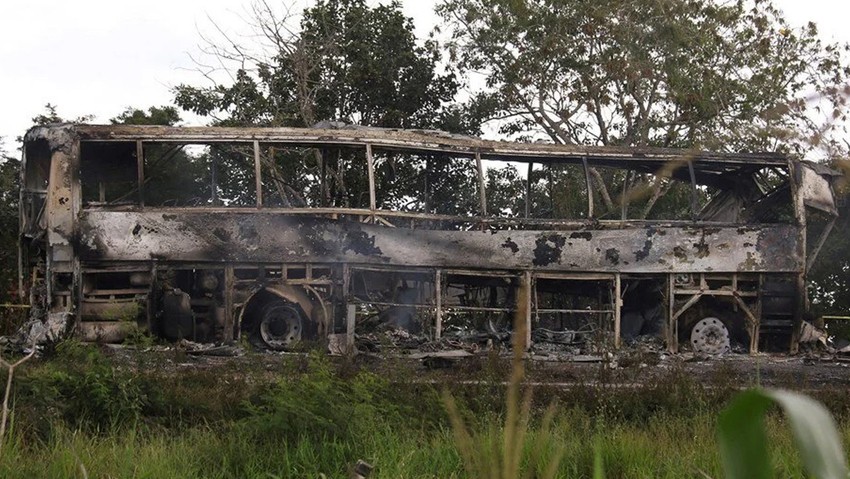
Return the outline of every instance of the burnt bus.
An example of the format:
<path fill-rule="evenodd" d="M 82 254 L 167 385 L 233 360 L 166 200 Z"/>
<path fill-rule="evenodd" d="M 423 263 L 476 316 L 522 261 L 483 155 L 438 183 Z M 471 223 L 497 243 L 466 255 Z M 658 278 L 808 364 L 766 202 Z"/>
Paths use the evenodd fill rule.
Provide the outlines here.
<path fill-rule="evenodd" d="M 118 342 L 140 327 L 163 338 L 229 342 L 244 336 L 258 346 L 281 351 L 301 342 L 331 337 L 350 347 L 362 332 L 389 325 L 426 340 L 510 333 L 514 316 L 524 320 L 528 348 L 593 341 L 596 348 L 613 348 L 642 337 L 659 337 L 670 351 L 722 352 L 737 343 L 752 353 L 778 344 L 795 351 L 807 309 L 806 276 L 837 215 L 831 182 L 836 173 L 822 166 L 772 153 L 712 153 L 703 151 L 498 142 L 434 131 L 381 129 L 333 125 L 327 128 L 221 128 L 62 124 L 35 127 L 24 136 L 20 223 L 20 290 L 30 298 L 33 313 L 55 337 L 71 333 L 87 341 Z M 818 238 L 807 241 L 807 222 L 819 221 Z"/>

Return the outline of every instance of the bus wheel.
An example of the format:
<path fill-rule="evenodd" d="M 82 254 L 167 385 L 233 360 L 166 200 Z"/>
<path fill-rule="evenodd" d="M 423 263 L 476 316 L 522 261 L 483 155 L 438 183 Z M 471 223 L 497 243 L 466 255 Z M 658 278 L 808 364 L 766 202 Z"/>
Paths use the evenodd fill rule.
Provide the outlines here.
<path fill-rule="evenodd" d="M 706 317 L 695 324 L 691 331 L 690 341 L 694 352 L 702 353 L 712 355 L 717 355 L 725 353 L 730 350 L 730 342 L 728 329 L 721 320 L 715 317 Z"/>
<path fill-rule="evenodd" d="M 278 298 L 266 303 L 260 311 L 259 317 L 255 327 L 254 336 L 261 347 L 274 350 L 284 350 L 290 348 L 301 341 L 307 319 L 299 306 L 282 299 Z"/>

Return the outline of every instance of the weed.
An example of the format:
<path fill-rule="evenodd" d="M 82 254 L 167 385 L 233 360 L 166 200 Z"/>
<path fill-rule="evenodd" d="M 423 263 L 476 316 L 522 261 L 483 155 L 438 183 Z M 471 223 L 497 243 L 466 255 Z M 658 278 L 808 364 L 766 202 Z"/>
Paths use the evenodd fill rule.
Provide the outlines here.
<path fill-rule="evenodd" d="M 157 338 L 152 335 L 148 330 L 133 323 L 133 327 L 129 329 L 128 335 L 124 338 L 123 344 L 127 346 L 134 346 L 138 348 L 149 348 L 157 344 Z"/>
<path fill-rule="evenodd" d="M 317 441 L 332 441 L 345 437 L 361 437 L 368 435 L 378 418 L 403 422 L 405 418 L 400 407 L 387 399 L 389 395 L 389 384 L 372 373 L 362 371 L 349 378 L 343 378 L 335 372 L 326 356 L 318 354 L 310 354 L 304 373 L 295 376 L 279 378 L 269 387 L 244 405 L 248 415 L 242 422 L 243 427 L 259 440 L 272 440 L 295 441 L 306 439 Z"/>

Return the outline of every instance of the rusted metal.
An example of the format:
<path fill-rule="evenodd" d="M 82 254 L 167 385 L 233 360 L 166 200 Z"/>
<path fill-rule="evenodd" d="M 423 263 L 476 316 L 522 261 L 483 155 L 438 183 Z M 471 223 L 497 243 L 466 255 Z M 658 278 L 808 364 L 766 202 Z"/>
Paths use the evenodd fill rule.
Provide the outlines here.
<path fill-rule="evenodd" d="M 530 214 L 530 209 L 532 190 L 532 185 L 531 180 L 534 162 L 529 161 L 527 168 L 525 185 L 524 208 L 524 218 L 528 219 Z"/>
<path fill-rule="evenodd" d="M 476 152 L 475 155 L 476 167 L 478 183 L 479 206 L 481 215 L 487 217 L 487 198 L 485 184 L 485 176 L 481 158 L 480 152 Z"/>
<path fill-rule="evenodd" d="M 227 265 L 224 269 L 224 286 L 223 290 L 224 300 L 224 324 L 222 336 L 223 341 L 228 342 L 235 339 L 234 330 L 235 323 L 234 306 L 234 269 L 232 265 Z"/>
<path fill-rule="evenodd" d="M 801 194 L 800 187 L 804 169 L 798 163 L 794 163 L 789 160 L 789 184 L 793 205 L 794 216 L 797 228 L 796 233 L 796 255 L 805 258 L 807 237 L 806 232 L 807 220 L 806 216 L 804 195 Z M 807 307 L 808 296 L 806 290 L 806 274 L 804 268 L 799 268 L 795 278 L 797 293 L 791 332 L 789 350 L 793 355 L 798 351 L 800 334 L 802 325 L 804 312 Z"/>
<path fill-rule="evenodd" d="M 614 345 L 616 349 L 619 349 L 621 345 L 621 313 L 622 301 L 621 294 L 622 296 L 621 287 L 621 275 L 617 273 L 614 280 L 613 310 L 614 316 Z"/>
<path fill-rule="evenodd" d="M 500 269 L 507 265 L 517 268 L 571 272 L 643 272 L 740 271 L 790 272 L 800 271 L 802 258 L 784 253 L 796 249 L 794 227 L 790 225 L 760 225 L 725 228 L 707 226 L 644 228 L 637 234 L 624 234 L 624 230 L 546 231 L 449 231 L 389 228 L 361 223 L 279 215 L 258 216 L 244 213 L 218 213 L 199 211 L 179 215 L 163 212 L 131 212 L 85 211 L 79 215 L 76 242 L 80 257 L 88 261 L 147 261 L 154 258 L 164 261 L 204 261 L 210 258 L 238 262 L 342 262 L 433 267 L 472 267 L 486 269 Z"/>
<path fill-rule="evenodd" d="M 370 128 L 319 129 L 313 128 L 249 128 L 227 127 L 179 127 L 112 125 L 69 125 L 64 129 L 84 140 L 113 141 L 133 141 L 140 139 L 151 142 L 212 143 L 249 143 L 255 140 L 265 143 L 294 143 L 311 146 L 326 145 L 364 146 L 368 142 L 373 148 L 404 149 L 429 153 L 439 152 L 474 158 L 475 152 L 480 152 L 483 159 L 526 161 L 544 157 L 549 161 L 581 164 L 582 158 L 593 157 L 595 162 L 608 160 L 661 165 L 671 160 L 682 159 L 706 160 L 722 164 L 747 165 L 755 163 L 785 167 L 788 160 L 780 153 L 727 153 L 648 147 L 611 147 L 534 143 L 517 143 L 494 141 L 437 131 Z M 37 127 L 29 131 L 24 141 L 47 135 L 57 127 Z"/>
<path fill-rule="evenodd" d="M 594 190 L 591 178 L 590 170 L 586 156 L 583 156 L 581 160 L 585 176 L 585 180 L 587 196 L 587 218 L 594 218 L 594 202 L 593 198 L 594 194 Z"/>
<path fill-rule="evenodd" d="M 253 150 L 254 168 L 255 180 L 256 200 L 257 208 L 263 207 L 262 173 L 261 158 L 259 141 L 255 140 L 253 143 Z"/>
<path fill-rule="evenodd" d="M 526 312 L 526 347 L 532 347 L 532 314 L 560 315 L 560 322 L 602 314 L 618 348 L 623 328 L 633 316 L 625 315 L 624 303 L 647 316 L 654 305 L 633 304 L 655 294 L 627 296 L 629 288 L 648 283 L 660 296 L 662 333 L 670 351 L 678 350 L 679 329 L 692 325 L 691 310 L 719 305 L 747 316 L 751 353 L 758 349 L 764 278 L 778 283 L 792 278 L 797 303 L 793 326 L 795 334 L 807 305 L 805 276 L 831 229 L 837 211 L 830 182 L 834 172 L 772 153 L 744 154 L 646 148 L 596 147 L 495 142 L 437 132 L 357 128 L 330 129 L 192 128 L 124 126 L 62 125 L 33 128 L 24 143 L 48 142 L 50 158 L 43 226 L 33 215 L 39 190 L 26 184 L 22 194 L 22 270 L 43 271 L 46 293 L 43 302 L 54 316 L 80 314 L 81 305 L 113 300 L 96 287 L 83 288 L 83 277 L 127 283 L 134 272 L 151 271 L 149 283 L 109 287 L 113 294 L 144 303 L 148 323 L 161 317 L 156 296 L 169 288 L 191 296 L 193 321 L 224 320 L 211 326 L 224 341 L 246 328 L 262 306 L 251 303 L 276 298 L 299 306 L 309 321 L 320 321 L 323 334 L 344 333 L 351 347 L 361 307 L 414 309 L 428 316 L 435 339 L 444 336 L 447 314 Z M 245 181 L 256 189 L 256 206 L 217 205 L 215 178 L 212 203 L 191 207 L 150 206 L 145 203 L 145 145 L 156 144 L 235 144 L 253 147 L 253 180 L 248 167 Z M 451 215 L 378 209 L 374 157 L 375 151 L 439 155 L 476 160 L 479 212 L 468 215 Z M 123 142 L 136 145 L 138 201 L 133 204 L 82 204 L 79 148 L 86 142 Z M 321 170 L 311 177 L 321 182 L 320 207 L 280 207 L 264 203 L 260 143 L 322 150 Z M 787 180 L 794 223 L 764 223 L 740 217 L 740 198 L 715 207 L 717 221 L 699 218 L 697 186 L 736 192 L 761 168 L 772 169 Z M 533 163 L 576 165 L 583 168 L 588 210 L 574 218 L 540 218 L 531 201 Z M 661 176 L 691 184 L 691 217 L 665 220 L 628 220 L 629 192 L 640 173 Z M 326 181 L 326 150 L 353 147 L 365 152 L 369 208 L 334 207 Z M 483 161 L 527 162 L 524 211 L 502 218 L 488 204 Z M 594 205 L 595 166 L 624 170 L 619 210 L 606 217 L 605 205 Z M 806 207 L 823 211 L 831 218 L 811 255 L 806 257 Z M 382 297 L 364 296 L 350 280 L 357 271 L 385 271 Z M 556 282 L 546 294 L 573 295 L 548 306 L 538 304 L 538 289 L 542 280 Z M 491 296 L 487 303 L 467 302 L 485 289 Z M 416 301 L 393 296 L 416 287 Z M 525 304 L 514 303 L 517 288 L 526 288 Z M 45 256 L 23 260 L 29 250 Z M 676 283 L 680 274 L 699 280 Z M 392 274 L 413 277 L 412 286 Z M 428 281 L 410 275 L 426 273 Z M 774 200 L 767 196 L 747 201 Z M 426 190 L 426 206 L 433 200 Z"/>
<path fill-rule="evenodd" d="M 687 163 L 690 180 L 691 200 L 691 210 L 692 218 L 696 219 L 699 213 L 699 194 L 697 188 L 697 183 L 695 169 L 693 160 L 688 160 Z"/>
<path fill-rule="evenodd" d="M 144 149 L 142 140 L 136 140 L 136 152 L 137 174 L 137 179 L 138 199 L 139 205 L 143 207 L 145 205 L 144 194 L 145 175 L 144 160 Z M 105 200 L 105 198 L 101 198 L 101 202 Z"/>
<path fill-rule="evenodd" d="M 525 271 L 522 277 L 522 283 L 520 287 L 525 292 L 519 295 L 523 302 L 519 306 L 519 313 L 521 317 L 516 319 L 523 321 L 524 325 L 523 329 L 525 334 L 523 341 L 526 351 L 532 346 L 532 302 L 533 280 L 532 275 L 530 271 Z"/>
<path fill-rule="evenodd" d="M 367 143 L 366 148 L 367 167 L 368 175 L 368 182 L 370 205 L 370 210 L 373 216 L 377 207 L 376 198 L 374 167 L 374 162 L 371 144 Z"/>
<path fill-rule="evenodd" d="M 837 219 L 834 215 L 827 223 L 819 236 L 816 244 L 814 248 L 807 258 L 805 270 L 807 274 L 811 269 L 834 226 Z"/>
<path fill-rule="evenodd" d="M 436 308 L 435 317 L 435 338 L 438 339 L 442 337 L 442 315 L 443 311 L 442 300 L 442 287 L 443 279 L 442 281 L 443 272 L 438 268 L 435 272 L 435 310 Z"/>

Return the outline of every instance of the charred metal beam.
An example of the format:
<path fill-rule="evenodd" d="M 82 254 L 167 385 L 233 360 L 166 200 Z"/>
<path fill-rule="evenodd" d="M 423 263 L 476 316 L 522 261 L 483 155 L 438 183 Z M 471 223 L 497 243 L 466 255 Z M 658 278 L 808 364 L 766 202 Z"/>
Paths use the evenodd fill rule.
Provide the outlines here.
<path fill-rule="evenodd" d="M 697 189 L 697 184 L 693 161 L 689 160 L 687 163 L 688 169 L 691 188 L 691 210 L 692 218 L 696 219 L 699 212 L 699 197 Z"/>
<path fill-rule="evenodd" d="M 138 201 L 140 206 L 145 206 L 144 194 L 144 190 L 143 186 L 145 182 L 144 157 L 143 141 L 137 139 L 136 144 L 137 175 Z M 104 199 L 100 200 L 104 202 Z"/>
<path fill-rule="evenodd" d="M 834 226 L 838 216 L 833 216 L 825 226 L 818 239 L 815 247 L 812 252 L 808 255 L 806 265 L 806 273 L 810 272 L 811 269 Z"/>
<path fill-rule="evenodd" d="M 530 215 L 530 208 L 532 189 L 531 177 L 534 163 L 529 161 L 527 168 L 526 184 L 525 193 L 525 204 L 524 217 L 527 219 Z"/>
<path fill-rule="evenodd" d="M 652 273 L 707 271 L 795 272 L 803 268 L 803 256 L 789 253 L 796 250 L 796 228 L 792 225 L 764 225 L 717 227 L 712 225 L 666 226 L 645 225 L 637 235 L 616 229 L 571 230 L 490 230 L 486 231 L 391 228 L 357 222 L 291 215 L 195 211 L 191 213 L 86 211 L 79 215 L 79 230 L 68 237 L 85 261 L 148 261 L 152 260 L 191 262 L 205 261 L 318 263 L 339 262 L 446 268 L 471 268 L 485 270 L 523 269 L 569 273 L 616 272 Z"/>
<path fill-rule="evenodd" d="M 255 177 L 256 199 L 257 209 L 263 206 L 262 178 L 262 174 L 259 141 L 255 140 L 253 143 L 253 151 L 254 167 Z"/>
<path fill-rule="evenodd" d="M 614 296 L 613 300 L 614 326 L 614 345 L 616 349 L 619 349 L 621 344 L 621 316 L 622 300 L 621 275 L 617 272 L 614 279 Z"/>
<path fill-rule="evenodd" d="M 486 193 L 484 172 L 480 153 L 476 151 L 475 157 L 478 181 L 478 189 L 480 204 L 480 211 L 482 216 L 487 216 L 487 197 Z"/>
<path fill-rule="evenodd" d="M 540 158 L 548 158 L 557 161 L 580 163 L 583 158 L 637 162 L 691 159 L 743 165 L 749 164 L 786 165 L 785 156 L 775 153 L 722 153 L 649 147 L 622 147 L 499 142 L 430 130 L 402 130 L 352 126 L 340 129 L 294 128 L 263 128 L 185 127 L 119 125 L 65 125 L 85 140 L 112 141 L 134 141 L 138 139 L 156 142 L 188 142 L 197 143 L 220 142 L 249 142 L 255 140 L 273 143 L 297 143 L 305 145 L 362 146 L 369 142 L 374 148 L 435 152 L 439 151 L 459 156 L 473 157 L 477 151 L 486 159 L 509 159 L 513 161 L 533 161 Z M 27 134 L 27 140 L 42 134 L 44 127 L 36 127 Z"/>
<path fill-rule="evenodd" d="M 582 163 L 585 175 L 585 179 L 587 194 L 587 205 L 588 211 L 587 218 L 594 218 L 594 210 L 593 191 L 593 187 L 589 168 L 587 158 L 583 156 Z"/>
<path fill-rule="evenodd" d="M 370 209 L 373 213 L 377 209 L 376 198 L 374 163 L 371 144 L 367 143 L 366 146 L 366 152 L 368 176 L 369 187 Z"/>
<path fill-rule="evenodd" d="M 435 272 L 435 306 L 436 310 L 435 315 L 435 339 L 440 339 L 442 334 L 442 312 L 443 308 L 442 301 L 442 280 L 443 272 L 438 268 Z"/>

